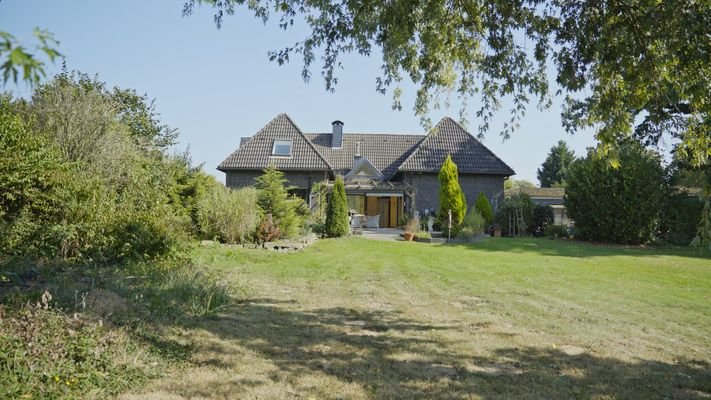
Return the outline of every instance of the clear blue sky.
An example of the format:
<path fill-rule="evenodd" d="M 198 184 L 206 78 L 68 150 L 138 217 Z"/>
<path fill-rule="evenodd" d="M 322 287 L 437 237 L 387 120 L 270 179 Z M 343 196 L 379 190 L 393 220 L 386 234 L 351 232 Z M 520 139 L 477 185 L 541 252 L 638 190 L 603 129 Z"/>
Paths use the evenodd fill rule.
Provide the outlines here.
<path fill-rule="evenodd" d="M 65 55 L 68 68 L 96 75 L 111 86 L 133 88 L 154 98 L 163 121 L 180 131 L 180 149 L 190 146 L 194 163 L 204 163 L 204 169 L 224 181 L 223 175 L 215 167 L 236 148 L 241 136 L 250 136 L 280 112 L 287 112 L 304 131 L 329 131 L 331 120 L 344 120 L 346 132 L 423 133 L 422 126 L 412 110 L 414 90 L 411 85 L 404 86 L 403 111 L 391 111 L 391 96 L 375 93 L 375 79 L 379 73 L 380 58 L 351 56 L 345 58 L 336 93 L 327 93 L 317 67 L 313 71 L 314 78 L 307 84 L 301 79 L 301 61 L 294 59 L 290 65 L 280 66 L 268 60 L 267 51 L 291 45 L 303 37 L 303 29 L 284 32 L 272 23 L 265 26 L 246 12 L 227 18 L 221 30 L 216 30 L 210 9 L 202 8 L 189 18 L 181 17 L 183 0 L 142 1 L 138 0 L 109 1 L 49 0 L 1 0 L 0 5 L 0 29 L 10 32 L 25 42 L 32 42 L 31 29 L 36 26 L 50 30 L 60 41 L 60 51 Z M 518 172 L 514 179 L 526 179 L 536 183 L 536 172 L 551 146 L 563 138 L 579 154 L 584 154 L 586 147 L 594 145 L 593 134 L 589 132 L 567 135 L 560 124 L 560 98 L 549 111 L 539 111 L 531 104 L 520 129 L 504 143 L 494 130 L 486 136 L 484 143 Z M 445 115 L 457 117 L 458 105 L 453 101 L 453 108 L 434 111 L 431 116 L 435 122 Z M 478 107 L 476 98 L 470 102 L 470 131 L 476 132 L 477 123 L 474 113 Z M 60 68 L 59 63 L 49 68 L 50 76 Z M 21 95 L 26 89 L 9 86 Z M 505 109 L 500 112 L 500 120 L 504 120 L 507 113 Z"/>

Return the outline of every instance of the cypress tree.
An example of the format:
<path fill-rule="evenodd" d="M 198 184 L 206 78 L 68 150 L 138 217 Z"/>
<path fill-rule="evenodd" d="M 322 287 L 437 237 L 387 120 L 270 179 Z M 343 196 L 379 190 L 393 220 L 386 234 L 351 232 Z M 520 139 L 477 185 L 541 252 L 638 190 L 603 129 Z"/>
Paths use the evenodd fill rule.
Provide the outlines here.
<path fill-rule="evenodd" d="M 339 237 L 347 235 L 349 231 L 348 209 L 343 179 L 339 175 L 336 179 L 328 204 L 326 216 L 325 229 L 326 236 L 331 237 Z"/>
<path fill-rule="evenodd" d="M 441 167 L 438 177 L 440 182 L 439 195 L 439 203 L 438 218 L 443 228 L 446 228 L 448 223 L 448 211 L 452 210 L 452 222 L 453 226 L 457 226 L 461 224 L 466 214 L 467 207 L 465 198 L 458 181 L 458 170 L 456 165 L 452 160 L 449 154 Z"/>
<path fill-rule="evenodd" d="M 484 193 L 480 192 L 475 202 L 475 208 L 485 220 L 487 225 L 491 224 L 493 220 L 494 216 L 493 210 L 490 203 Z"/>

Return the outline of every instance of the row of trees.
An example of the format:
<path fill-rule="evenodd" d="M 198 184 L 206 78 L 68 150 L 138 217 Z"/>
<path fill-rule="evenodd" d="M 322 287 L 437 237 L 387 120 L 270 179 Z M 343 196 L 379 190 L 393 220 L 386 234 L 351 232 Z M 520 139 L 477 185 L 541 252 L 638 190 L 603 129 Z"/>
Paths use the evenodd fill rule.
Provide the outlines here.
<path fill-rule="evenodd" d="M 646 149 L 637 142 L 629 141 L 612 154 L 602 154 L 592 148 L 585 157 L 577 159 L 561 140 L 551 150 L 546 160 L 537 172 L 542 187 L 566 187 L 565 202 L 568 214 L 575 222 L 575 234 L 577 238 L 595 241 L 636 244 L 662 240 L 673 244 L 709 247 L 709 223 L 703 223 L 708 220 L 709 207 L 703 207 L 709 197 L 700 193 L 689 194 L 688 190 L 697 191 L 710 185 L 708 168 L 693 168 L 678 157 L 665 169 L 657 152 Z M 539 232 L 547 219 L 543 207 L 534 207 L 533 203 L 525 193 L 520 192 L 508 197 L 500 207 L 497 221 L 504 229 L 505 233 L 514 234 Z"/>
<path fill-rule="evenodd" d="M 577 160 L 562 140 L 553 148 L 539 172 L 541 183 L 566 187 L 565 202 L 568 214 L 575 222 L 575 234 L 577 238 L 595 241 L 631 244 L 646 243 L 659 240 L 680 245 L 690 244 L 711 249 L 711 208 L 708 195 L 699 197 L 688 193 L 686 187 L 711 187 L 708 171 L 690 168 L 677 160 L 665 169 L 658 154 L 631 140 L 614 153 L 605 155 L 591 148 L 587 156 Z M 470 212 L 478 212 L 489 225 L 493 220 L 506 235 L 543 234 L 547 227 L 553 224 L 553 209 L 545 206 L 536 206 L 524 190 L 505 197 L 494 216 L 484 194 L 480 194 L 475 207 Z M 456 166 L 448 156 L 440 171 L 440 208 L 436 217 L 446 233 L 451 210 L 453 237 L 465 227 L 466 201 L 458 183 Z M 552 231 L 566 232 L 564 226 Z"/>

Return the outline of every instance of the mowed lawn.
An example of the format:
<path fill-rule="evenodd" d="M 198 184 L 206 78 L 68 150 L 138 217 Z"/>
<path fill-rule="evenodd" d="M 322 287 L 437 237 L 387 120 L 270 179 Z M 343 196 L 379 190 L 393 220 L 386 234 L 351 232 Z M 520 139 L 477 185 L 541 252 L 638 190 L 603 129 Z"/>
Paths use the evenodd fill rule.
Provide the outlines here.
<path fill-rule="evenodd" d="M 279 253 L 236 247 L 200 248 L 195 260 L 249 292 L 246 300 L 223 310 L 211 320 L 179 321 L 165 328 L 165 336 L 194 348 L 190 367 L 155 382 L 126 398 L 361 399 L 492 399 L 509 398 L 542 399 L 662 399 L 711 398 L 711 259 L 685 249 L 631 249 L 543 239 L 492 239 L 472 245 L 442 245 L 400 242 L 382 242 L 355 238 L 340 240 L 323 240 L 298 253 Z"/>

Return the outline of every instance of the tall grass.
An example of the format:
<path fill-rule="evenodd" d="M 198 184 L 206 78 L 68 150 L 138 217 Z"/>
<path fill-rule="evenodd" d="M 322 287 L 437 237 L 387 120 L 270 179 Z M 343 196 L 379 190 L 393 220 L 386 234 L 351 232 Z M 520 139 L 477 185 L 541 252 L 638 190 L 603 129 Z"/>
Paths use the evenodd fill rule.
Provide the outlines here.
<path fill-rule="evenodd" d="M 10 311 L 0 322 L 0 398 L 31 398 L 42 399 L 90 397 L 104 398 L 118 394 L 130 387 L 134 387 L 157 375 L 165 363 L 138 340 L 123 329 L 105 325 L 101 320 L 89 320 L 77 317 L 70 317 L 52 306 L 50 300 L 38 304 L 28 305 L 19 310 Z"/>

